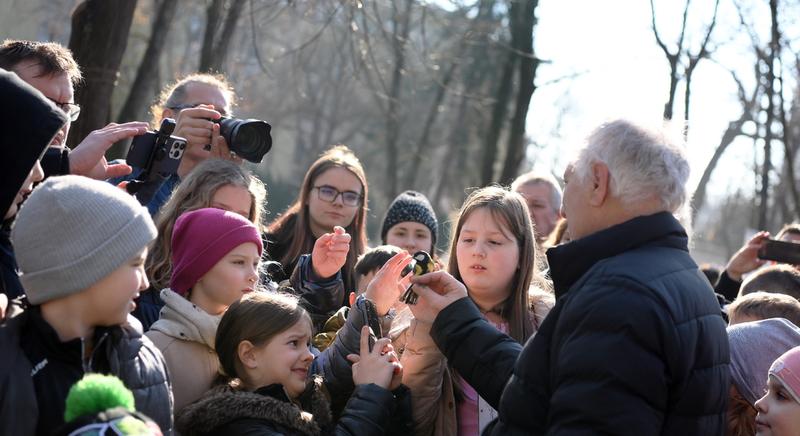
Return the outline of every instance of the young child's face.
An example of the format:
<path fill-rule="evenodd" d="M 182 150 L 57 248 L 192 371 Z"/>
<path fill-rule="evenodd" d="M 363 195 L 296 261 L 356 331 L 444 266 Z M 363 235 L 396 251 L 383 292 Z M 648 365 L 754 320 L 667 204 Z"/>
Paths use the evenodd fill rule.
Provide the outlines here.
<path fill-rule="evenodd" d="M 221 313 L 231 304 L 238 300 L 247 293 L 254 291 L 258 276 L 258 267 L 260 258 L 256 244 L 248 241 L 234 248 L 214 265 L 207 273 L 203 275 L 193 289 L 193 299 L 196 293 L 203 294 L 198 296 L 205 303 L 203 309 L 213 313 Z"/>
<path fill-rule="evenodd" d="M 800 403 L 794 400 L 788 391 L 778 379 L 770 374 L 767 385 L 768 389 L 767 394 L 754 404 L 758 412 L 756 419 L 756 436 L 793 436 L 800 435 Z"/>
<path fill-rule="evenodd" d="M 411 254 L 420 251 L 430 252 L 432 249 L 432 235 L 430 229 L 426 226 L 417 222 L 405 221 L 407 222 L 401 222 L 391 227 L 387 233 L 386 238 L 386 243 L 406 250 Z"/>
<path fill-rule="evenodd" d="M 277 383 L 282 385 L 288 397 L 292 399 L 297 398 L 305 389 L 309 369 L 313 359 L 313 355 L 309 349 L 312 332 L 311 327 L 307 319 L 301 319 L 291 327 L 275 336 L 267 344 L 256 349 L 257 369 L 262 377 L 264 386 Z"/>
<path fill-rule="evenodd" d="M 94 317 L 93 324 L 99 326 L 111 326 L 125 323 L 128 315 L 135 307 L 134 299 L 138 297 L 140 291 L 147 289 L 149 285 L 144 268 L 144 264 L 148 250 L 145 248 L 114 271 L 93 285 L 85 291 L 86 301 L 89 306 Z"/>
<path fill-rule="evenodd" d="M 488 209 L 480 208 L 470 213 L 462 227 L 456 245 L 456 252 L 458 268 L 462 278 L 471 295 L 478 300 L 503 300 L 508 297 L 519 261 L 519 247 L 516 239 L 510 231 L 499 224 Z"/>

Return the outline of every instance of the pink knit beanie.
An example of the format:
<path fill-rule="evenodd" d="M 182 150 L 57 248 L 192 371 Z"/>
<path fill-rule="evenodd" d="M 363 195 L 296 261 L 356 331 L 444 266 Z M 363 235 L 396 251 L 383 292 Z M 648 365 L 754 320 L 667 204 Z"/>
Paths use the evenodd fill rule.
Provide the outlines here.
<path fill-rule="evenodd" d="M 795 401 L 800 403 L 800 347 L 795 347 L 777 358 L 769 370 L 769 374 L 777 377 L 790 393 Z"/>
<path fill-rule="evenodd" d="M 178 294 L 185 295 L 191 287 L 219 261 L 233 249 L 246 242 L 251 242 L 257 245 L 259 256 L 263 250 L 261 235 L 253 223 L 238 214 L 214 208 L 205 208 L 184 213 L 177 220 L 174 227 L 171 241 L 172 251 L 172 274 L 169 287 Z"/>

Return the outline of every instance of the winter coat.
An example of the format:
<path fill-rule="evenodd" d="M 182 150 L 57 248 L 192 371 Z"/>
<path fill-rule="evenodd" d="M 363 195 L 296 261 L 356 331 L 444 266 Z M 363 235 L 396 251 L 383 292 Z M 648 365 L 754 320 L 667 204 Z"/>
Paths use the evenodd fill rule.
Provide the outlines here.
<path fill-rule="evenodd" d="M 5 216 L 35 163 L 47 148 L 52 139 L 67 121 L 66 114 L 57 107 L 37 90 L 23 81 L 14 73 L 0 69 L 0 99 L 3 103 L 0 107 L 0 221 Z M 9 236 L 10 223 L 5 222 L 0 229 L 0 291 L 12 299 L 23 295 L 23 289 L 18 277 L 17 266 Z"/>
<path fill-rule="evenodd" d="M 172 385 L 174 400 L 174 409 L 177 413 L 185 406 L 198 399 L 210 388 L 218 373 L 219 362 L 215 349 L 215 339 L 217 327 L 222 317 L 209 314 L 169 288 L 161 291 L 161 297 L 165 303 L 160 319 L 154 323 L 146 335 L 163 354 L 172 379 Z"/>
<path fill-rule="evenodd" d="M 37 306 L 29 306 L 23 298 L 13 301 L 0 328 L 0 397 L 0 434 L 7 435 L 47 434 L 63 423 L 63 413 L 67 391 L 87 372 L 96 372 L 118 376 L 134 395 L 136 409 L 153 419 L 161 428 L 165 435 L 172 434 L 172 399 L 170 382 L 163 357 L 156 347 L 142 334 L 140 324 L 132 317 L 128 317 L 128 323 L 120 326 L 96 328 L 93 350 L 89 359 L 83 359 L 81 339 L 61 342 L 56 333 L 43 318 Z M 47 428 L 37 428 L 37 423 L 47 417 Z M 46 409 L 40 411 L 40 403 Z"/>
<path fill-rule="evenodd" d="M 407 434 L 408 428 L 396 425 L 395 419 L 410 407 L 407 388 L 401 387 L 392 392 L 373 384 L 357 386 L 340 420 L 334 424 L 320 377 L 309 380 L 308 387 L 295 404 L 288 399 L 282 386 L 275 384 L 250 392 L 234 388 L 229 385 L 220 386 L 211 391 L 199 401 L 187 407 L 179 414 L 177 422 L 179 431 L 185 436 L 226 435 L 356 435 L 363 436 L 393 434 Z"/>
<path fill-rule="evenodd" d="M 431 324 L 412 319 L 404 334 L 397 337 L 393 343 L 401 356 L 401 362 L 404 368 L 403 381 L 410 389 L 412 396 L 414 427 L 414 434 L 419 436 L 426 435 L 455 435 L 458 431 L 456 392 L 456 381 L 446 360 L 435 344 L 430 334 Z M 553 294 L 537 291 L 531 293 L 530 312 L 533 325 L 533 334 L 535 334 L 554 305 Z"/>
<path fill-rule="evenodd" d="M 499 417 L 483 434 L 508 435 L 519 434 L 724 435 L 727 397 L 730 385 L 728 340 L 713 290 L 688 253 L 686 231 L 671 214 L 665 212 L 633 219 L 547 251 L 557 302 L 535 337 L 522 346 L 483 322 L 475 305 L 463 298 L 441 311 L 432 325 L 433 340 L 456 369 L 499 413 Z"/>

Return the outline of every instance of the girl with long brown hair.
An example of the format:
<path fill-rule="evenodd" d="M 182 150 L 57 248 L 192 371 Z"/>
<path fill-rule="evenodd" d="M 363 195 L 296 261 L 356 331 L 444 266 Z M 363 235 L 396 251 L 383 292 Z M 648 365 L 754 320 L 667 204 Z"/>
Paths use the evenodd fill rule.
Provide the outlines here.
<path fill-rule="evenodd" d="M 463 204 L 453 230 L 447 272 L 465 285 L 469 296 L 482 313 L 487 321 L 522 344 L 533 336 L 554 303 L 550 284 L 544 277 L 540 269 L 533 229 L 524 199 L 519 194 L 500 187 L 486 187 L 472 192 Z M 416 318 L 411 323 L 401 361 L 405 368 L 404 381 L 417 401 L 413 411 L 416 434 L 440 434 L 477 435 L 496 413 L 476 392 L 469 384 L 449 368 L 446 361 L 430 337 L 430 324 L 420 320 L 426 318 L 420 311 L 425 311 L 425 301 L 409 307 Z"/>
<path fill-rule="evenodd" d="M 284 277 L 276 277 L 277 281 L 288 276 L 291 272 L 302 254 L 311 252 L 316 239 L 338 226 L 344 228 L 347 234 L 351 235 L 350 247 L 345 264 L 341 271 L 346 291 L 355 290 L 355 283 L 353 270 L 358 257 L 367 249 L 366 218 L 368 191 L 368 186 L 365 173 L 357 157 L 345 145 L 338 145 L 325 152 L 309 168 L 305 176 L 297 199 L 286 211 L 267 227 L 267 253 L 271 259 L 279 262 L 283 265 Z M 346 304 L 343 297 L 340 304 Z"/>

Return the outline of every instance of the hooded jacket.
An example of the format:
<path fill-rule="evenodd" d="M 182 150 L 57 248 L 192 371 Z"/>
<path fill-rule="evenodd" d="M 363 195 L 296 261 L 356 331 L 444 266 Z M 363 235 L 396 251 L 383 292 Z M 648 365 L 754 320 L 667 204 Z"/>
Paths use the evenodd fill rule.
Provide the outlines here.
<path fill-rule="evenodd" d="M 23 81 L 14 73 L 0 69 L 0 99 L 3 103 L 0 107 L 0 120 L 3 124 L 0 130 L 0 216 L 4 216 L 14 202 L 16 196 L 35 163 L 43 154 L 53 138 L 67 121 L 65 114 L 37 90 Z M 23 295 L 23 289 L 18 277 L 16 261 L 10 239 L 10 223 L 3 223 L 0 229 L 0 292 L 5 293 L 10 299 Z"/>

